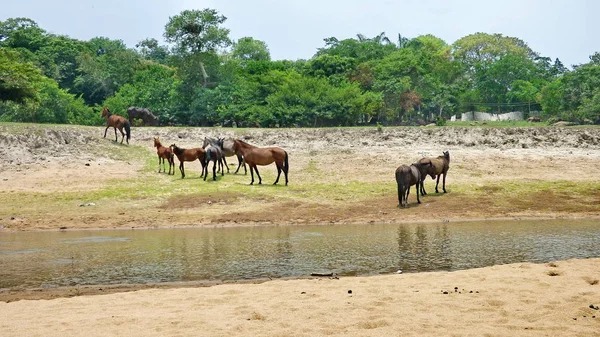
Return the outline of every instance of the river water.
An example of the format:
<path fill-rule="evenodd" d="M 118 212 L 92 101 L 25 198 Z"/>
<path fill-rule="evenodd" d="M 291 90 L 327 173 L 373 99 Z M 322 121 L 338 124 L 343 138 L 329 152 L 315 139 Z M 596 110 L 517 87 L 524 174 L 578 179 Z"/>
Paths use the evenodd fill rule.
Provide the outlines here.
<path fill-rule="evenodd" d="M 545 262 L 575 258 L 600 257 L 600 220 L 537 220 L 533 221 L 495 221 L 407 224 L 389 224 L 200 228 L 41 232 L 0 233 L 0 288 L 38 288 L 74 285 L 147 283 L 206 280 L 233 280 L 306 276 L 312 273 L 335 273 L 342 276 L 384 274 L 397 272 L 448 271 L 519 262 Z"/>

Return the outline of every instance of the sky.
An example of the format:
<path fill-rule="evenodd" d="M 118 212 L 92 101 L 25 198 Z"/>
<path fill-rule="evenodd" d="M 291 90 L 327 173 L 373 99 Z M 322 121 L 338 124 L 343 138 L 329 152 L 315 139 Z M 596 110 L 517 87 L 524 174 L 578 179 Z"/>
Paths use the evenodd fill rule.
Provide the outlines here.
<path fill-rule="evenodd" d="M 48 32 L 82 40 L 99 36 L 122 40 L 130 47 L 147 38 L 155 38 L 162 42 L 165 25 L 170 18 L 187 9 L 213 8 L 228 19 L 222 25 L 230 30 L 230 38 L 234 40 L 248 36 L 266 43 L 273 59 L 310 59 L 324 44 L 323 38 L 334 37 L 340 39 L 355 38 L 357 34 L 373 37 L 383 32 L 394 42 L 399 34 L 408 38 L 429 34 L 436 36 L 451 44 L 462 37 L 478 32 L 497 33 L 521 39 L 542 56 L 560 59 L 565 66 L 587 63 L 590 55 L 600 50 L 600 28 L 595 24 L 600 8 L 600 0 L 508 0 L 498 1 L 476 0 L 421 0 L 417 1 L 391 0 L 145 0 L 0 0 L 0 21 L 17 17 L 28 17 Z"/>

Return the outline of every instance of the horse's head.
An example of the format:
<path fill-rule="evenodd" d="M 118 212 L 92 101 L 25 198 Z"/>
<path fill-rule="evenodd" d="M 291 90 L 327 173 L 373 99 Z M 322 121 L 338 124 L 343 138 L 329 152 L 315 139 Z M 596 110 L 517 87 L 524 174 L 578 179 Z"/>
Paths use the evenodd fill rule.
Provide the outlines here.
<path fill-rule="evenodd" d="M 154 147 L 159 147 L 161 144 L 159 139 L 160 138 L 156 136 L 155 138 L 154 136 Z"/>
<path fill-rule="evenodd" d="M 445 151 L 443 152 L 444 158 L 446 158 L 449 162 L 450 158 L 449 151 Z"/>
<path fill-rule="evenodd" d="M 104 107 L 102 113 L 101 117 L 103 117 L 103 118 L 108 116 L 110 114 L 110 110 L 106 107 Z"/>

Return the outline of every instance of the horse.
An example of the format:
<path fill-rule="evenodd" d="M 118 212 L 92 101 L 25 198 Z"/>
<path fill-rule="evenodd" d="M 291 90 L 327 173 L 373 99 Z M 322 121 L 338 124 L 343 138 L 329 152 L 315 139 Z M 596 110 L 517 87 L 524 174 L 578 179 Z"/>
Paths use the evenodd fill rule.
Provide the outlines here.
<path fill-rule="evenodd" d="M 142 120 L 144 126 L 158 126 L 158 118 L 147 108 L 130 107 L 126 110 L 128 115 L 130 124 L 133 125 L 133 120 L 137 118 Z"/>
<path fill-rule="evenodd" d="M 162 171 L 166 172 L 164 167 L 165 163 L 165 158 L 169 164 L 169 170 L 168 174 L 171 175 L 171 167 L 173 167 L 173 175 L 175 174 L 174 165 L 174 155 L 172 150 L 168 147 L 164 147 L 161 143 L 158 137 L 154 137 L 154 145 L 157 149 L 158 162 L 159 168 L 159 174 L 161 171 L 161 160 L 162 162 Z"/>
<path fill-rule="evenodd" d="M 202 148 L 205 148 L 209 145 L 216 146 L 220 147 L 223 153 L 223 162 L 229 173 L 229 169 L 228 165 L 226 161 L 226 157 L 237 156 L 238 160 L 238 166 L 234 174 L 237 174 L 242 164 L 246 175 L 247 173 L 246 164 L 244 163 L 243 158 L 241 154 L 235 147 L 235 141 L 231 138 L 220 138 L 216 139 L 205 136 Z"/>
<path fill-rule="evenodd" d="M 201 178 L 205 175 L 205 167 L 204 158 L 206 153 L 204 149 L 200 148 L 194 148 L 190 149 L 180 148 L 173 144 L 169 147 L 177 157 L 180 162 L 179 168 L 183 179 L 185 177 L 184 162 L 187 161 L 192 161 L 199 160 L 202 169 Z"/>
<path fill-rule="evenodd" d="M 216 180 L 216 167 L 218 162 L 218 164 L 223 177 L 224 173 L 223 162 L 224 157 L 220 147 L 214 146 L 210 146 L 205 150 L 206 154 L 204 158 L 204 165 L 206 168 L 206 173 L 204 177 L 205 182 L 208 175 L 208 165 L 211 160 L 213 161 L 213 180 Z"/>
<path fill-rule="evenodd" d="M 424 168 L 423 174 L 421 178 L 423 182 L 428 175 L 433 179 L 435 179 L 437 175 L 436 188 L 435 186 L 436 193 L 439 193 L 438 188 L 439 181 L 440 179 L 440 175 L 443 175 L 443 192 L 446 194 L 445 183 L 447 172 L 449 168 L 450 158 L 449 151 L 443 152 L 443 156 L 439 156 L 435 158 L 423 158 L 418 161 L 418 163 L 425 164 L 429 163 L 430 165 Z M 425 184 L 421 183 L 421 191 L 422 195 L 426 195 L 424 185 Z"/>
<path fill-rule="evenodd" d="M 127 119 L 121 116 L 113 114 L 110 111 L 107 107 L 103 107 L 102 117 L 106 119 L 106 127 L 104 135 L 104 138 L 106 138 L 107 131 L 109 127 L 113 127 L 115 131 L 115 142 L 119 141 L 118 140 L 117 130 L 118 128 L 122 135 L 121 145 L 125 137 L 125 133 L 123 132 L 123 128 L 125 128 L 127 139 L 127 144 L 129 144 L 130 134 L 130 125 L 131 125 Z"/>
<path fill-rule="evenodd" d="M 240 152 L 243 157 L 244 162 L 248 164 L 251 174 L 251 186 L 254 182 L 254 178 L 253 169 L 256 173 L 259 180 L 258 184 L 262 184 L 262 180 L 256 166 L 261 164 L 261 166 L 268 165 L 274 162 L 276 163 L 278 173 L 277 178 L 274 183 L 274 185 L 278 183 L 280 176 L 282 170 L 285 176 L 285 185 L 288 186 L 288 172 L 289 168 L 288 157 L 288 153 L 283 149 L 276 147 L 270 147 L 260 148 L 249 144 L 236 138 L 234 141 L 236 149 Z"/>
<path fill-rule="evenodd" d="M 408 207 L 408 198 L 410 190 L 410 186 L 416 185 L 416 189 L 417 201 L 420 205 L 419 193 L 420 185 L 422 184 L 421 173 L 419 169 L 420 163 L 415 163 L 410 166 L 402 165 L 397 168 L 395 172 L 395 176 L 397 184 L 398 192 L 398 200 L 399 202 L 398 207 Z"/>

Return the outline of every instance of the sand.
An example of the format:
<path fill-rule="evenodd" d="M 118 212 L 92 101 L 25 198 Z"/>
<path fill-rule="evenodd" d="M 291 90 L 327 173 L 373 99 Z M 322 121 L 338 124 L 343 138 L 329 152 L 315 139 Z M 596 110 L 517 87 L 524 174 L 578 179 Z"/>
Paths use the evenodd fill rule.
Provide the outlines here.
<path fill-rule="evenodd" d="M 298 280 L 276 280 L 258 284 L 230 284 L 199 288 L 156 289 L 114 294 L 32 301 L 26 300 L 0 304 L 0 336 L 7 336 L 302 336 L 587 336 L 597 336 L 600 330 L 600 310 L 589 308 L 600 306 L 600 258 L 541 264 L 522 263 L 451 272 L 440 272 L 361 277 L 321 278 Z"/>

